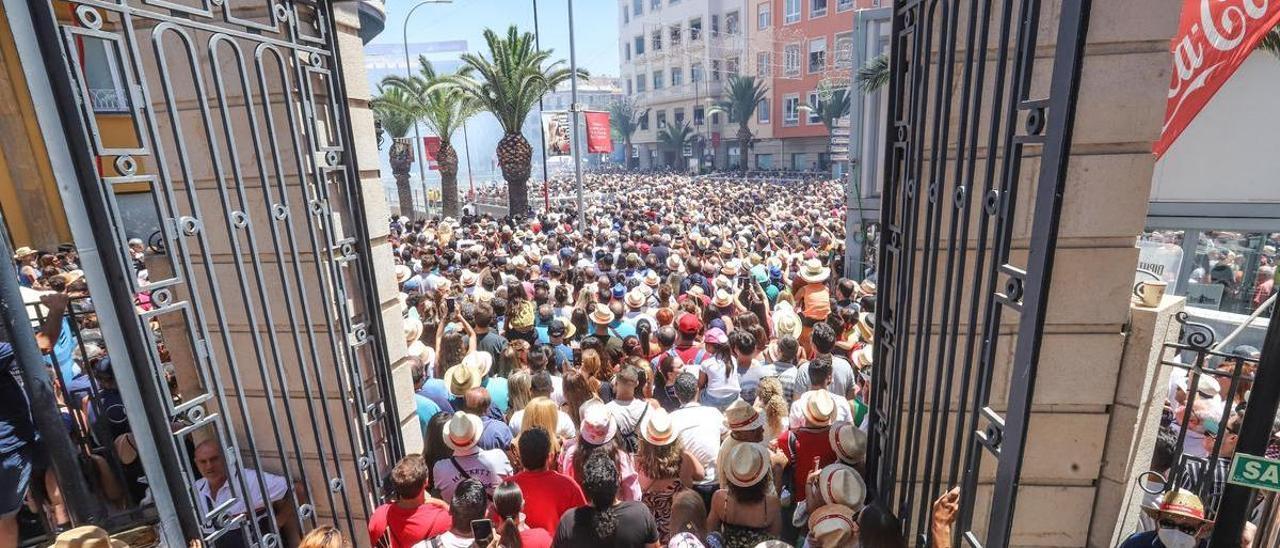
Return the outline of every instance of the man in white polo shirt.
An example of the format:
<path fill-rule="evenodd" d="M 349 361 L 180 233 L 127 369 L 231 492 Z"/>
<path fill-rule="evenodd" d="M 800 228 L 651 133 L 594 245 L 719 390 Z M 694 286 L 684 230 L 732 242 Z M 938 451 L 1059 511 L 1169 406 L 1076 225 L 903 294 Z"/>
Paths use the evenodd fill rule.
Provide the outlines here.
<path fill-rule="evenodd" d="M 241 478 L 228 471 L 222 449 L 214 438 L 197 445 L 194 453 L 196 466 L 202 478 L 195 482 L 198 508 L 203 515 L 235 498 L 225 512 L 230 517 L 249 514 L 247 501 L 252 501 L 253 511 L 239 526 L 220 537 L 212 544 L 216 548 L 238 548 L 250 546 L 246 543 L 245 533 L 252 535 L 252 527 L 246 524 L 248 520 L 256 519 L 263 534 L 271 533 L 270 519 L 265 512 L 268 502 L 284 540 L 296 533 L 293 505 L 286 498 L 289 488 L 286 478 L 266 472 L 260 472 L 247 468 L 239 469 L 245 486 L 240 483 Z M 242 493 L 246 487 L 249 494 L 246 498 Z M 264 484 L 267 492 L 264 500 L 263 493 Z"/>
<path fill-rule="evenodd" d="M 723 434 L 727 432 L 723 413 L 714 407 L 704 406 L 698 403 L 697 378 L 689 373 L 680 373 L 675 382 L 675 392 L 681 406 L 670 413 L 672 424 L 686 450 L 697 459 L 704 469 L 705 473 L 703 480 L 691 487 L 701 495 L 708 506 L 712 495 L 718 487 L 716 462 L 718 457 Z"/>

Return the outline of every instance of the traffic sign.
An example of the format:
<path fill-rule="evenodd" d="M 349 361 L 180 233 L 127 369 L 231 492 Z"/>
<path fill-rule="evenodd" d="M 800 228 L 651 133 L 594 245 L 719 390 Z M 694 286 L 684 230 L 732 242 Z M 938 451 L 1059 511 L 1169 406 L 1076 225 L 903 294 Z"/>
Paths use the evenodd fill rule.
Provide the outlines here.
<path fill-rule="evenodd" d="M 1228 482 L 1234 484 L 1252 488 L 1276 492 L 1280 492 L 1280 460 L 1274 460 L 1246 454 L 1236 453 L 1233 459 L 1228 477 Z"/>

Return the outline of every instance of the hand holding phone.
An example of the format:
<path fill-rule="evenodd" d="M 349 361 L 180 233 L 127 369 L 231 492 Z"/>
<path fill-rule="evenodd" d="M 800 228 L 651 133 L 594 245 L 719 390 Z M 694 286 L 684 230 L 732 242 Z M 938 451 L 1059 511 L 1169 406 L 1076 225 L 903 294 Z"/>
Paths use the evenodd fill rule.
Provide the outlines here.
<path fill-rule="evenodd" d="M 492 539 L 493 535 L 493 528 L 492 521 L 488 519 L 471 520 L 471 529 L 474 542 L 476 546 L 487 546 Z"/>

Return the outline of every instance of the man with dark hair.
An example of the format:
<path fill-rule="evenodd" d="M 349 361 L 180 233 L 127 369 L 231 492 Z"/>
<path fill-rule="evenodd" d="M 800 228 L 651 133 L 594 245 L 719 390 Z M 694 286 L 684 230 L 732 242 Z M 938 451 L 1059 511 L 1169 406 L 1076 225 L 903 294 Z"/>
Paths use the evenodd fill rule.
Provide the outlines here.
<path fill-rule="evenodd" d="M 504 336 L 492 331 L 495 311 L 492 304 L 481 302 L 475 306 L 473 317 L 473 328 L 476 334 L 476 349 L 491 354 L 494 364 L 499 363 L 500 358 L 508 343 Z"/>
<path fill-rule="evenodd" d="M 849 403 L 844 397 L 830 390 L 834 373 L 831 354 L 823 354 L 806 364 L 808 371 L 808 390 L 799 396 L 791 405 L 789 417 L 791 428 L 802 428 L 805 424 L 804 412 L 810 398 L 817 392 L 825 392 L 834 400 L 836 411 L 836 420 L 842 422 L 852 421 L 853 417 Z"/>
<path fill-rule="evenodd" d="M 854 370 L 847 358 L 832 354 L 836 340 L 836 334 L 833 328 L 824 321 L 813 326 L 811 341 L 816 352 L 815 358 L 799 368 L 796 375 L 795 384 L 796 390 L 806 390 L 813 384 L 810 378 L 810 365 L 820 357 L 828 357 L 832 370 L 830 391 L 841 398 L 846 399 L 853 397 L 852 391 L 855 385 Z"/>
<path fill-rule="evenodd" d="M 472 548 L 475 544 L 471 528 L 472 521 L 484 519 L 489 505 L 489 498 L 485 486 L 476 479 L 464 479 L 457 487 L 451 499 L 448 512 L 451 519 L 451 527 L 445 532 L 428 538 L 430 546 L 438 546 L 442 548 Z"/>
<path fill-rule="evenodd" d="M 567 343 L 566 339 L 568 327 L 565 322 L 559 319 L 551 320 L 548 328 L 549 344 L 551 351 L 551 361 L 554 372 L 558 373 L 563 372 L 566 367 L 572 364 L 573 360 L 573 351 L 571 346 Z"/>
<path fill-rule="evenodd" d="M 510 446 L 513 436 L 510 428 L 504 421 L 495 419 L 489 411 L 492 404 L 492 400 L 487 389 L 483 387 L 476 387 L 468 390 L 464 396 L 464 410 L 481 418 L 483 428 L 478 445 L 481 450 L 499 449 L 504 451 Z"/>
<path fill-rule="evenodd" d="M 421 541 L 444 533 L 450 526 L 448 507 L 443 501 L 432 498 L 426 492 L 428 469 L 421 455 L 411 454 L 401 459 L 391 471 L 390 481 L 397 500 L 378 507 L 370 517 L 368 527 L 371 545 L 376 545 L 384 537 L 391 541 L 389 546 L 411 546 Z"/>
<path fill-rule="evenodd" d="M 796 364 L 799 351 L 799 342 L 792 334 L 784 334 L 776 341 L 777 350 L 776 357 L 771 365 L 783 388 L 784 399 L 789 403 L 795 400 L 797 393 L 797 382 L 798 368 Z"/>
<path fill-rule="evenodd" d="M 680 373 L 675 382 L 675 392 L 682 406 L 670 413 L 671 423 L 686 451 L 700 462 L 705 472 L 703 480 L 691 487 L 701 495 L 707 505 L 718 486 L 716 462 L 719 452 L 723 435 L 728 432 L 722 411 L 714 407 L 701 405 L 698 401 L 698 380 L 693 374 L 687 373 Z"/>
<path fill-rule="evenodd" d="M 1178 436 L 1171 428 L 1162 428 L 1159 432 L 1153 447 L 1149 472 L 1158 474 L 1162 477 L 1167 478 L 1174 464 L 1177 454 Z M 1145 483 L 1142 501 L 1142 508 L 1148 511 L 1140 513 L 1139 517 L 1140 523 L 1139 531 L 1150 531 L 1156 529 L 1157 525 L 1154 515 L 1159 509 L 1164 487 L 1164 482 L 1148 473 L 1143 478 Z"/>
<path fill-rule="evenodd" d="M 534 427 L 522 433 L 518 441 L 520 459 L 526 469 L 510 478 L 520 487 L 525 499 L 525 523 L 532 528 L 542 528 L 553 534 L 562 515 L 569 510 L 581 506 L 586 503 L 583 493 L 577 481 L 548 467 L 552 456 L 550 435 L 540 427 Z"/>
<path fill-rule="evenodd" d="M 755 337 L 749 332 L 744 330 L 734 330 L 728 337 L 735 368 L 739 379 L 740 397 L 748 403 L 754 403 L 756 390 L 761 378 L 771 376 L 777 376 L 757 358 L 757 346 Z"/>

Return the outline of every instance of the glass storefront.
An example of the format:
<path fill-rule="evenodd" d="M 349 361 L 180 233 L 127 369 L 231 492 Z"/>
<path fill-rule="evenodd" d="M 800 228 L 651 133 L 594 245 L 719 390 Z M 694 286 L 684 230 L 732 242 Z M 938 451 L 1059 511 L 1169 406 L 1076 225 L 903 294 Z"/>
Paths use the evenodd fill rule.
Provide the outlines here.
<path fill-rule="evenodd" d="M 1152 273 L 1167 282 L 1173 294 L 1187 297 L 1189 306 L 1247 315 L 1267 301 L 1277 291 L 1276 266 L 1280 244 L 1280 232 L 1257 232 L 1236 230 L 1184 229 L 1153 229 L 1145 231 L 1139 243 L 1141 279 L 1144 274 L 1149 280 Z"/>

